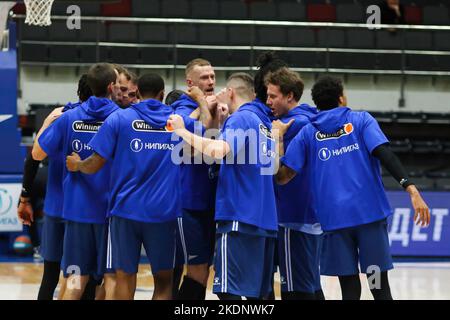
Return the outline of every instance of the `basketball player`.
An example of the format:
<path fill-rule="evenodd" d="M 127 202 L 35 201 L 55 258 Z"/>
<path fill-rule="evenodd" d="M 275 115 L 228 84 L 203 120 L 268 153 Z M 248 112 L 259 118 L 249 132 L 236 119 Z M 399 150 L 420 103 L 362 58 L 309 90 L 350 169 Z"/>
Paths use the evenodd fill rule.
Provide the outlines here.
<path fill-rule="evenodd" d="M 87 176 L 77 173 L 69 173 L 64 170 L 63 191 L 64 195 L 63 206 L 63 217 L 66 221 L 62 263 L 63 274 L 68 283 L 63 299 L 79 300 L 83 293 L 90 275 L 100 280 L 105 272 L 106 254 L 106 218 L 108 203 L 108 186 L 110 167 L 105 169 L 93 176 Z M 65 113 L 51 126 L 44 131 L 33 148 L 33 158 L 40 160 L 48 155 L 52 157 L 62 154 L 64 158 L 74 151 L 78 152 L 83 158 L 87 157 L 93 152 L 87 144 L 106 118 L 119 108 L 110 99 L 118 75 L 111 64 L 99 63 L 89 69 L 87 80 L 89 86 L 95 96 L 91 97 L 79 107 Z"/>
<path fill-rule="evenodd" d="M 129 96 L 129 89 L 131 85 L 130 83 L 132 75 L 126 68 L 118 64 L 113 64 L 114 68 L 119 74 L 117 82 L 114 87 L 112 95 L 112 99 L 119 107 L 123 109 L 128 107 L 131 103 Z"/>
<path fill-rule="evenodd" d="M 193 158 L 188 160 L 193 164 L 183 163 L 181 167 L 181 188 L 182 218 L 178 219 L 180 240 L 181 247 L 177 247 L 177 252 L 181 254 L 187 267 L 187 272 L 179 291 L 178 300 L 204 300 L 206 292 L 207 281 L 209 276 L 209 267 L 212 263 L 214 251 L 214 203 L 217 180 L 215 172 L 215 167 Z M 194 59 L 186 65 L 186 81 L 188 88 L 197 87 L 202 91 L 207 103 L 203 108 L 202 112 L 196 115 L 204 126 L 200 130 L 211 128 L 215 126 L 213 116 L 209 110 L 215 109 L 217 105 L 214 94 L 216 80 L 214 70 L 209 61 L 202 59 Z M 184 117 L 190 117 L 198 107 L 203 107 L 187 95 L 182 95 L 172 106 L 175 113 Z M 181 260 L 179 256 L 177 260 Z"/>
<path fill-rule="evenodd" d="M 311 190 L 308 183 L 310 172 L 305 170 L 284 186 L 275 185 L 279 226 L 278 239 L 278 259 L 280 267 L 281 289 L 282 300 L 316 300 L 316 291 L 321 291 L 319 263 L 321 248 L 321 237 L 322 231 L 317 221 Z M 285 151 L 291 141 L 305 125 L 309 124 L 311 120 L 317 113 L 317 109 L 306 104 L 298 104 L 303 93 L 304 83 L 298 74 L 286 68 L 282 68 L 266 76 L 265 81 L 267 88 L 267 105 L 271 108 L 273 115 L 285 123 L 293 122 L 283 137 Z"/>
<path fill-rule="evenodd" d="M 414 219 L 417 225 L 425 226 L 429 225 L 430 219 L 429 209 L 415 186 L 409 179 L 399 160 L 388 146 L 389 142 L 381 130 L 375 119 L 367 112 L 356 112 L 347 107 L 347 102 L 342 83 L 339 79 L 332 77 L 323 77 L 315 83 L 312 89 L 312 98 L 320 112 L 290 143 L 285 156 L 281 159 L 282 165 L 276 176 L 278 184 L 286 184 L 305 168 L 314 174 L 309 181 L 314 197 L 318 220 L 326 234 L 324 240 L 321 274 L 331 276 L 339 276 L 343 300 L 360 299 L 361 285 L 359 278 L 360 271 L 378 279 L 373 286 L 369 280 L 369 286 L 375 300 L 392 300 L 388 278 L 388 270 L 393 268 L 390 252 L 386 218 L 391 215 L 391 210 L 385 193 L 380 174 L 380 161 L 410 195 L 415 212 Z M 280 155 L 284 149 L 280 147 Z"/>
<path fill-rule="evenodd" d="M 41 250 L 41 254 L 44 260 L 44 270 L 38 295 L 38 300 L 52 300 L 59 278 L 63 247 L 62 245 L 64 236 L 64 222 L 62 218 L 62 178 L 63 166 L 62 159 L 58 158 L 51 158 L 48 167 L 48 177 L 46 187 L 46 196 L 44 204 L 44 220 L 42 233 Z M 18 216 L 22 223 L 29 225 L 34 222 L 34 213 L 30 203 L 30 197 L 36 191 L 32 188 L 39 165 L 41 161 L 34 160 L 30 154 L 25 163 L 22 191 L 18 211 Z M 93 94 L 87 84 L 87 75 L 83 74 L 79 79 L 77 93 L 79 99 L 79 103 L 68 103 L 60 112 L 60 108 L 56 108 L 45 120 L 36 138 L 36 141 L 44 130 L 65 111 L 70 110 L 78 106 L 89 98 Z M 95 284 L 90 282 L 83 299 L 94 299 L 95 293 Z M 60 292 L 64 292 L 64 284 L 61 284 Z"/>
<path fill-rule="evenodd" d="M 166 124 L 169 117 L 173 112 L 172 108 L 161 102 L 164 96 L 164 81 L 158 74 L 145 74 L 138 80 L 138 91 L 142 101 L 121 112 L 116 113 L 109 117 L 90 143 L 95 154 L 83 161 L 75 154 L 66 158 L 69 171 L 92 174 L 101 169 L 105 163 L 111 162 L 112 170 L 110 195 L 111 225 L 111 237 L 108 252 L 108 265 L 117 271 L 116 299 L 134 299 L 135 281 L 140 258 L 141 246 L 145 248 L 152 270 L 155 286 L 153 300 L 172 299 L 172 277 L 175 259 L 175 235 L 180 206 L 179 190 L 176 186 L 179 182 L 179 167 L 171 160 L 171 153 L 177 143 L 172 137 L 172 132 L 168 130 Z"/>
<path fill-rule="evenodd" d="M 222 103 L 227 104 L 231 115 L 225 122 L 220 138 L 216 140 L 201 137 L 193 134 L 184 129 L 182 118 L 175 115 L 169 121 L 177 134 L 196 149 L 215 159 L 223 159 L 220 169 L 216 203 L 216 214 L 217 228 L 216 251 L 214 267 L 216 272 L 213 285 L 213 291 L 220 299 L 237 300 L 244 296 L 249 299 L 265 297 L 270 292 L 274 250 L 277 231 L 277 221 L 274 191 L 270 166 L 272 162 L 272 151 L 274 147 L 270 131 L 271 127 L 270 109 L 256 98 L 251 76 L 242 73 L 230 76 L 226 90 L 221 92 L 216 99 Z M 206 104 L 204 97 L 200 93 L 196 98 L 201 103 Z M 266 175 L 262 174 L 262 168 L 270 172 Z M 256 162 L 245 161 L 251 158 Z"/>

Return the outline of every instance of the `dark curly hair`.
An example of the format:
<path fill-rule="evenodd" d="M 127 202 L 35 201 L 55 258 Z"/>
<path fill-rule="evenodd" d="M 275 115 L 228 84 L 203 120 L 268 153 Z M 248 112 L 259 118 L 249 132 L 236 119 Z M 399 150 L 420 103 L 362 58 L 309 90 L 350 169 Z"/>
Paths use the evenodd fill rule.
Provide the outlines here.
<path fill-rule="evenodd" d="M 184 91 L 175 89 L 168 93 L 165 99 L 165 104 L 167 105 L 171 105 L 179 99 L 185 93 Z"/>
<path fill-rule="evenodd" d="M 344 94 L 344 88 L 341 79 L 334 77 L 328 76 L 324 76 L 319 79 L 314 85 L 311 92 L 313 100 L 316 106 L 320 110 L 329 110 L 335 108 L 339 106 L 339 98 Z"/>
<path fill-rule="evenodd" d="M 283 60 L 277 57 L 274 52 L 263 52 L 257 59 L 257 64 L 258 70 L 255 75 L 254 80 L 254 85 L 255 89 L 256 97 L 264 103 L 266 103 L 267 99 L 267 88 L 265 84 L 265 79 L 266 75 L 270 72 L 274 72 L 284 67 L 288 67 L 288 64 Z"/>
<path fill-rule="evenodd" d="M 88 85 L 87 80 L 87 74 L 82 74 L 79 80 L 78 85 L 77 94 L 81 103 L 87 100 L 93 95 L 92 91 Z"/>

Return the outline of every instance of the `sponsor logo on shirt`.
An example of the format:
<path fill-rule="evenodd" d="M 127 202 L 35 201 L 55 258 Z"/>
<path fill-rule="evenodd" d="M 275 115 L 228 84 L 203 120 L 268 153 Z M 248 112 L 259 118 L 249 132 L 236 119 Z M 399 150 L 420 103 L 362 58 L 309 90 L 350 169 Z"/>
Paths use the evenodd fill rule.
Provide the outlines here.
<path fill-rule="evenodd" d="M 137 153 L 142 151 L 143 150 L 167 150 L 171 151 L 173 150 L 175 146 L 174 144 L 164 143 L 148 142 L 150 143 L 144 142 L 143 143 L 141 139 L 132 139 L 130 143 L 130 148 L 133 152 Z"/>
<path fill-rule="evenodd" d="M 83 132 L 94 133 L 98 132 L 99 129 L 103 123 L 104 122 L 90 122 L 78 121 L 74 121 L 72 125 L 72 127 L 73 131 L 78 132 Z"/>
<path fill-rule="evenodd" d="M 160 132 L 160 133 L 172 131 L 174 130 L 169 130 L 169 128 L 167 126 L 163 128 L 157 128 L 153 127 L 149 124 L 142 120 L 135 120 L 132 122 L 132 126 L 133 130 L 141 132 Z"/>
<path fill-rule="evenodd" d="M 215 277 L 213 283 L 213 285 L 218 286 L 216 285 L 220 285 L 220 281 L 219 277 Z"/>
<path fill-rule="evenodd" d="M 78 153 L 82 151 L 83 149 L 83 143 L 81 141 L 76 139 L 77 140 L 73 140 L 72 145 L 73 152 L 74 151 Z"/>
<path fill-rule="evenodd" d="M 329 160 L 331 156 L 331 153 L 329 149 L 327 148 L 323 148 L 319 150 L 319 154 L 318 155 L 320 160 L 325 161 Z"/>
<path fill-rule="evenodd" d="M 344 136 L 350 135 L 354 130 L 353 125 L 352 123 L 347 123 L 341 128 L 336 132 L 331 134 L 323 133 L 319 131 L 316 134 L 316 138 L 318 141 L 322 141 L 334 139 L 338 139 Z"/>
<path fill-rule="evenodd" d="M 342 147 L 338 149 L 335 149 L 331 150 L 327 148 L 321 148 L 319 151 L 318 156 L 321 161 L 327 161 L 332 157 L 340 156 L 347 153 L 353 152 L 359 150 L 359 146 L 358 143 L 356 143 L 351 145 Z"/>

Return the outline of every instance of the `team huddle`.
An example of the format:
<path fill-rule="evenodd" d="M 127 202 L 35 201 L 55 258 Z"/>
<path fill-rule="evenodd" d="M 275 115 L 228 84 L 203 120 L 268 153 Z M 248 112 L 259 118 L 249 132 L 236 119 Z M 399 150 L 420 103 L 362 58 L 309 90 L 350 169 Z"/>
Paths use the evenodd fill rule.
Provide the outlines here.
<path fill-rule="evenodd" d="M 52 299 L 61 269 L 65 279 L 60 285 L 59 299 L 133 299 L 136 291 L 136 277 L 143 247 L 151 267 L 154 283 L 153 299 L 205 300 L 211 272 L 213 293 L 221 300 L 274 299 L 274 273 L 279 269 L 282 300 L 325 300 L 320 281 L 320 275 L 338 276 L 343 299 L 359 299 L 361 294 L 360 273 L 378 277 L 376 285 L 369 284 L 374 299 L 392 299 L 387 272 L 393 268 L 387 229 L 387 218 L 392 214 L 381 179 L 380 162 L 410 194 L 417 224 L 427 226 L 431 220 L 428 207 L 396 156 L 389 147 L 389 142 L 370 113 L 352 111 L 348 106 L 342 83 L 338 78 L 324 76 L 314 83 L 311 93 L 315 106 L 301 103 L 304 87 L 301 77 L 271 53 L 263 53 L 258 60 L 259 68 L 253 77 L 246 73 L 234 73 L 228 79 L 224 89 L 216 93 L 216 80 L 213 65 L 204 59 L 195 59 L 186 65 L 186 92 L 175 90 L 166 95 L 164 81 L 158 74 L 150 73 L 137 77 L 121 66 L 107 63 L 94 64 L 80 79 L 78 91 L 80 101 L 55 109 L 46 119 L 35 140 L 31 156 L 36 160 L 48 158 L 49 168 L 41 249 L 44 260 L 44 272 L 39 297 Z M 24 223 L 29 223 L 29 217 L 19 215 Z"/>

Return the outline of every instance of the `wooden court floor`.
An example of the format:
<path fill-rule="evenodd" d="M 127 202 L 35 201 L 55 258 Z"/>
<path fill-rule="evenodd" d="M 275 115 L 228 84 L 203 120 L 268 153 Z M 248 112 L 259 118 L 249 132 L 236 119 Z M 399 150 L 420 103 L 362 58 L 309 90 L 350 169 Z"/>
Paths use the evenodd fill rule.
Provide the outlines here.
<path fill-rule="evenodd" d="M 394 270 L 390 272 L 390 277 L 391 289 L 394 299 L 405 300 L 450 300 L 450 263 L 397 263 Z M 0 300 L 32 300 L 36 299 L 42 274 L 42 263 L 0 263 Z M 141 264 L 139 268 L 137 287 L 135 298 L 139 300 L 151 299 L 153 291 L 153 283 L 149 266 L 145 264 Z M 332 277 L 322 277 L 322 285 L 326 298 L 330 300 L 340 299 L 340 291 L 339 284 L 336 278 Z M 361 275 L 363 287 L 362 299 L 371 299 L 370 292 L 366 283 L 365 275 Z M 279 279 L 278 274 L 275 276 L 276 295 L 279 299 Z M 211 293 L 211 285 L 208 286 L 207 299 L 218 299 L 215 295 Z M 212 275 L 209 282 L 211 284 L 212 280 Z"/>

